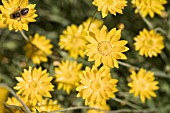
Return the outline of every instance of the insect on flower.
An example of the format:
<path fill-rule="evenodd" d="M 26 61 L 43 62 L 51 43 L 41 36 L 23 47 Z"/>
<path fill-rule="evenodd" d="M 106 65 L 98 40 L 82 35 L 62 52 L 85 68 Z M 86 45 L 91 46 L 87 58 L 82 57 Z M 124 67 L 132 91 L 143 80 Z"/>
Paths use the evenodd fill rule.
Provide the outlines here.
<path fill-rule="evenodd" d="M 20 14 L 18 10 L 16 13 L 15 11 L 12 15 L 12 18 L 15 19 L 19 18 L 20 16 Z"/>
<path fill-rule="evenodd" d="M 21 16 L 24 16 L 28 14 L 29 10 L 29 8 L 25 8 L 20 10 L 19 10 L 11 14 L 12 18 L 15 19 L 21 20 Z M 19 7 L 19 9 L 20 9 L 20 8 Z"/>
<path fill-rule="evenodd" d="M 28 14 L 29 10 L 29 8 L 25 8 L 21 10 L 21 15 L 23 15 L 23 16 L 27 14 Z"/>

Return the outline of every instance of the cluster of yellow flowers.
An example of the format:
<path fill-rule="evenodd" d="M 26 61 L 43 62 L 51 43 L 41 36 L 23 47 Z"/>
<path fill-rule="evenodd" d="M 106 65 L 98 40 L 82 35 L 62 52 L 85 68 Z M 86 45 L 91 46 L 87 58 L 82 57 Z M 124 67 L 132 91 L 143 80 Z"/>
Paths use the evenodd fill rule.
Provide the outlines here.
<path fill-rule="evenodd" d="M 109 110 L 110 109 L 106 101 L 111 98 L 115 98 L 115 92 L 119 91 L 116 87 L 119 80 L 112 78 L 110 68 L 119 68 L 118 61 L 127 59 L 125 53 L 130 49 L 125 45 L 129 42 L 125 40 L 120 40 L 121 36 L 121 31 L 113 27 L 109 32 L 102 20 L 89 18 L 79 26 L 73 24 L 67 27 L 60 36 L 58 46 L 62 49 L 68 51 L 70 57 L 74 57 L 74 60 L 63 60 L 59 64 L 54 70 L 55 74 L 54 75 L 58 90 L 63 89 L 68 94 L 74 90 L 78 91 L 77 97 L 82 97 L 85 101 L 85 105 L 98 108 L 105 110 Z M 18 82 L 14 89 L 18 91 L 17 93 L 25 104 L 34 112 L 36 113 L 36 108 L 39 112 L 44 111 L 50 111 L 62 109 L 56 100 L 48 99 L 53 97 L 49 92 L 55 90 L 52 81 L 53 77 L 48 74 L 46 69 L 29 67 L 28 71 L 25 69 L 21 76 L 16 78 Z M 2 0 L 3 5 L 0 8 L 2 13 L 0 16 L 0 24 L 8 25 L 9 30 L 21 31 L 24 30 L 28 31 L 28 26 L 29 22 L 36 22 L 34 18 L 38 16 L 35 12 L 35 4 L 29 4 L 28 0 Z M 157 97 L 154 91 L 159 89 L 158 84 L 154 77 L 154 73 L 141 68 L 137 74 L 134 70 L 130 76 L 131 80 L 127 85 L 131 88 L 129 92 L 134 94 L 134 96 L 140 96 L 141 101 L 144 103 L 146 99 L 150 99 L 150 97 Z M 164 48 L 163 37 L 161 34 L 157 33 L 153 30 L 148 31 L 145 27 L 142 32 L 140 31 L 139 35 L 134 38 L 135 42 L 134 44 L 135 50 L 139 51 L 139 54 L 146 57 L 151 57 L 156 56 L 161 53 L 162 49 Z M 53 45 L 51 44 L 49 39 L 36 33 L 34 36 L 30 36 L 28 41 L 24 47 L 24 50 L 28 58 L 32 59 L 33 63 L 38 65 L 42 62 L 47 62 L 48 58 L 47 57 L 53 53 L 52 51 Z M 135 12 L 140 12 L 144 18 L 149 14 L 153 18 L 155 13 L 161 15 L 162 11 L 166 9 L 162 6 L 168 2 L 165 0 L 133 0 L 132 2 L 136 8 Z M 116 15 L 118 13 L 122 14 L 124 8 L 127 4 L 127 0 L 93 0 L 93 4 L 98 7 L 98 11 L 101 11 L 103 19 L 108 15 L 108 11 L 112 14 Z M 75 61 L 78 57 L 83 57 L 88 56 L 88 61 L 94 61 L 94 64 L 91 68 L 87 67 L 82 71 L 83 64 Z M 21 106 L 21 104 L 13 97 L 7 99 L 7 104 L 12 105 Z M 19 109 L 12 109 L 16 113 L 20 113 Z M 96 112 L 92 110 L 87 111 L 90 113 Z"/>

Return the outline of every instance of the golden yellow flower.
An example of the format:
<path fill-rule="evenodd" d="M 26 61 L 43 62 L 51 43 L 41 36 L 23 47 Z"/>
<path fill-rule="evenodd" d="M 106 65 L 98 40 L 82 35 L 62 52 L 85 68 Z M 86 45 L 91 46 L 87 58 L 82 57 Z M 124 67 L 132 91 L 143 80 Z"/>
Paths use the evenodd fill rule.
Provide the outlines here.
<path fill-rule="evenodd" d="M 5 110 L 4 107 L 4 102 L 6 99 L 8 94 L 8 90 L 6 88 L 0 87 L 0 113 L 5 113 L 4 110 Z"/>
<path fill-rule="evenodd" d="M 54 45 L 50 44 L 50 40 L 48 38 L 47 40 L 45 36 L 41 36 L 37 33 L 33 36 L 35 37 L 30 36 L 29 39 L 30 37 L 30 42 L 28 42 L 24 47 L 24 51 L 25 49 L 26 55 L 27 57 L 32 59 L 32 61 L 36 64 L 40 64 L 42 62 L 46 62 L 48 61 L 47 56 L 52 54 L 51 48 L 52 50 L 53 46 Z"/>
<path fill-rule="evenodd" d="M 14 97 L 10 98 L 8 98 L 6 102 L 6 104 L 11 105 L 17 106 L 22 108 L 23 109 L 24 109 L 21 103 Z M 20 109 L 16 108 L 10 108 L 10 110 L 14 113 L 24 113 L 24 111 Z M 27 101 L 22 97 L 19 98 L 29 107 L 30 107 L 30 105 L 29 101 Z"/>
<path fill-rule="evenodd" d="M 161 52 L 164 47 L 163 38 L 164 40 L 163 36 L 162 36 L 159 34 L 154 32 L 156 31 L 152 30 L 149 31 L 145 29 L 142 30 L 144 31 L 141 31 L 139 35 L 134 38 L 134 39 L 136 42 L 134 43 L 135 47 L 135 50 L 139 51 L 139 54 L 143 56 L 148 57 L 148 56 L 151 57 L 156 56 L 161 53 Z"/>
<path fill-rule="evenodd" d="M 102 16 L 103 18 L 107 16 L 108 15 L 108 11 L 112 14 L 116 15 L 116 13 L 122 14 L 123 13 L 122 10 L 123 10 L 126 5 L 127 7 L 127 1 L 125 0 L 93 0 L 93 4 L 98 7 L 98 11 L 101 11 L 102 12 Z"/>
<path fill-rule="evenodd" d="M 161 16 L 162 15 L 162 11 L 166 10 L 165 9 L 163 5 L 166 4 L 167 4 L 167 0 L 132 0 L 132 5 L 133 3 L 136 7 L 135 13 L 138 13 L 139 10 L 140 12 L 141 13 L 143 17 L 145 17 L 149 14 L 151 18 L 153 18 L 155 14 L 155 13 Z"/>
<path fill-rule="evenodd" d="M 28 0 L 12 0 L 8 1 L 6 0 L 2 0 L 3 5 L 1 7 L 1 11 L 3 15 L 2 14 L 3 20 L 3 22 L 9 26 L 9 30 L 15 29 L 13 30 L 17 31 L 20 30 L 24 30 L 28 31 L 28 26 L 29 22 L 34 22 L 37 20 L 33 19 L 39 15 L 35 14 L 36 10 L 34 9 L 36 5 L 37 4 L 28 4 Z"/>
<path fill-rule="evenodd" d="M 77 95 L 77 97 L 83 97 L 81 98 L 85 99 L 85 105 L 95 106 L 96 105 L 102 106 L 106 105 L 106 100 L 108 100 L 110 98 L 114 98 L 115 96 L 115 94 L 113 94 L 119 90 L 116 87 L 116 83 L 119 81 L 116 79 L 112 79 L 109 71 L 103 68 L 101 68 L 98 70 L 93 67 L 91 70 L 89 67 L 86 67 L 86 70 L 80 75 L 81 83 L 76 89 L 76 90 L 80 92 Z"/>
<path fill-rule="evenodd" d="M 96 105 L 92 107 L 103 110 L 110 110 L 110 109 L 109 105 L 102 105 L 104 106 L 98 105 Z M 89 110 L 88 109 L 87 113 L 106 113 L 106 112 L 93 109 Z"/>
<path fill-rule="evenodd" d="M 86 46 L 86 42 L 85 37 L 86 33 L 85 30 L 82 25 L 78 26 L 77 26 L 73 24 L 72 25 L 67 27 L 66 30 L 64 30 L 62 35 L 60 35 L 59 45 L 61 49 L 67 50 L 68 51 L 70 56 L 76 59 L 79 55 L 82 57 L 84 57 L 84 53 Z"/>
<path fill-rule="evenodd" d="M 7 25 L 3 23 L 2 13 L 1 15 L 0 13 L 0 29 L 3 29 L 7 27 Z"/>
<path fill-rule="evenodd" d="M 42 100 L 43 95 L 45 97 L 50 97 L 50 98 L 52 97 L 49 91 L 53 91 L 55 89 L 53 89 L 54 87 L 50 81 L 54 78 L 52 77 L 48 77 L 49 75 L 47 72 L 47 70 L 42 70 L 42 68 L 41 67 L 37 69 L 37 68 L 32 69 L 32 67 L 29 67 L 29 70 L 24 69 L 24 73 L 22 73 L 22 77 L 16 77 L 16 78 L 19 83 L 16 84 L 18 85 L 13 88 L 20 91 L 17 92 L 17 94 L 21 94 L 26 100 L 30 100 L 34 106 L 35 104 L 36 106 L 37 101 L 39 102 L 43 101 Z"/>
<path fill-rule="evenodd" d="M 40 101 L 37 105 L 37 107 L 36 105 L 33 109 L 32 107 L 33 113 L 37 113 L 36 110 L 36 109 L 40 112 L 48 112 L 62 109 L 60 105 L 59 105 L 57 100 L 54 101 L 50 99 L 45 98 L 47 99 L 43 99 L 41 103 Z M 58 112 L 56 113 L 60 113 L 62 112 Z"/>
<path fill-rule="evenodd" d="M 84 23 L 83 21 L 83 26 L 84 26 L 86 31 L 89 31 L 87 30 L 95 32 L 96 30 L 99 31 L 103 24 L 103 21 L 102 21 L 98 19 L 94 19 L 93 22 L 91 17 L 89 17 Z M 89 27 L 89 25 L 90 25 L 90 26 Z"/>
<path fill-rule="evenodd" d="M 56 77 L 56 81 L 58 84 L 58 88 L 59 90 L 62 89 L 66 91 L 68 95 L 69 93 L 70 95 L 70 91 L 75 89 L 79 84 L 80 78 L 79 79 L 79 74 L 83 73 L 82 72 L 81 70 L 82 64 L 78 64 L 76 61 L 72 61 L 66 60 L 67 61 L 62 61 L 61 65 L 60 63 L 59 66 L 55 68 Z"/>
<path fill-rule="evenodd" d="M 136 96 L 140 95 L 140 98 L 143 103 L 145 102 L 145 98 L 150 99 L 150 97 L 156 97 L 156 95 L 154 91 L 159 89 L 158 85 L 157 87 L 158 81 L 155 81 L 154 74 L 153 72 L 149 71 L 148 72 L 142 68 L 141 68 L 137 74 L 135 71 L 132 71 L 132 74 L 130 76 L 132 80 L 129 84 L 128 82 L 128 86 L 132 88 L 128 91 L 131 93 L 134 93 L 134 96 Z"/>
<path fill-rule="evenodd" d="M 123 40 L 119 41 L 119 40 L 121 36 L 121 30 L 117 30 L 116 32 L 116 28 L 110 29 L 112 30 L 108 33 L 106 26 L 103 26 L 100 32 L 89 32 L 87 37 L 86 38 L 89 43 L 85 52 L 86 55 L 89 56 L 89 61 L 95 61 L 95 65 L 97 68 L 102 62 L 104 66 L 115 67 L 119 68 L 118 67 L 118 63 L 117 59 L 127 59 L 125 55 L 121 52 L 125 52 L 129 50 L 130 49 L 125 46 L 127 43 L 127 41 Z"/>

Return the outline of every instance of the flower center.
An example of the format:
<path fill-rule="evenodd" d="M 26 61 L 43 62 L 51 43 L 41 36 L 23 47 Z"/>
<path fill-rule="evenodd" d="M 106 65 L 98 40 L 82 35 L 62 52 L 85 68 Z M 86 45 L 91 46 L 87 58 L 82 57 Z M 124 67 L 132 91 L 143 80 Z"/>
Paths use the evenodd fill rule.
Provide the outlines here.
<path fill-rule="evenodd" d="M 39 87 L 37 82 L 39 81 L 34 81 L 29 84 L 29 88 L 33 90 L 34 92 L 38 86 Z"/>
<path fill-rule="evenodd" d="M 71 44 L 72 42 L 72 46 L 75 48 L 80 48 L 85 45 L 84 44 L 84 43 L 82 38 L 77 36 L 78 37 L 73 38 Z"/>
<path fill-rule="evenodd" d="M 94 91 L 98 91 L 101 87 L 100 83 L 96 81 L 93 81 L 91 85 L 92 90 Z"/>
<path fill-rule="evenodd" d="M 152 47 L 154 42 L 152 41 L 154 40 L 149 39 L 147 40 L 145 40 L 144 45 L 149 48 Z"/>
<path fill-rule="evenodd" d="M 102 56 L 106 56 L 110 54 L 112 50 L 112 47 L 109 42 L 105 41 L 102 41 L 102 42 L 98 44 L 98 51 Z"/>
<path fill-rule="evenodd" d="M 148 90 L 148 85 L 146 81 L 142 79 L 141 78 L 138 82 L 138 89 L 141 90 Z"/>

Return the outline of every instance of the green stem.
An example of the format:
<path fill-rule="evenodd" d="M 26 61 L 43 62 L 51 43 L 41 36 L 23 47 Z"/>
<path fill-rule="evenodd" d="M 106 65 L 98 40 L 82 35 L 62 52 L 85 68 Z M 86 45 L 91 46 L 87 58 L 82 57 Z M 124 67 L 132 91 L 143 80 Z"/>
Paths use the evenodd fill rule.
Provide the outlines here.
<path fill-rule="evenodd" d="M 156 109 L 119 109 L 121 110 L 115 110 L 109 111 L 106 113 L 155 113 L 156 111 Z"/>
<path fill-rule="evenodd" d="M 20 31 L 21 34 L 26 41 L 29 41 L 28 37 L 27 37 L 23 31 Z"/>
<path fill-rule="evenodd" d="M 142 108 L 139 106 L 134 104 L 127 101 L 122 100 L 118 98 L 111 98 L 114 100 L 120 103 L 122 103 L 136 109 Z"/>
<path fill-rule="evenodd" d="M 98 11 L 96 11 L 93 15 L 92 19 L 89 24 L 88 29 L 89 32 L 90 28 L 90 27 L 92 23 L 95 18 L 96 15 Z"/>
<path fill-rule="evenodd" d="M 45 112 L 47 113 L 51 113 L 64 112 L 73 110 L 84 109 L 93 109 L 101 111 L 105 111 L 107 110 L 103 110 L 96 108 L 92 107 L 88 107 L 81 106 L 77 107 L 73 107 L 67 108 L 61 110 L 57 110 L 49 112 Z"/>
<path fill-rule="evenodd" d="M 141 16 L 143 20 L 147 25 L 149 28 L 149 29 L 153 29 L 154 27 L 151 22 L 150 22 L 144 17 L 142 15 L 139 8 L 137 8 L 140 16 Z"/>
<path fill-rule="evenodd" d="M 141 68 L 134 66 L 127 63 L 122 62 L 118 61 L 119 64 L 126 67 L 135 69 L 137 71 Z M 155 76 L 159 77 L 166 78 L 170 79 L 170 75 L 167 75 L 167 74 L 154 71 L 153 71 Z"/>
<path fill-rule="evenodd" d="M 124 62 L 118 61 L 119 64 L 126 67 L 131 68 L 132 68 L 138 71 L 140 68 L 132 65 Z"/>
<path fill-rule="evenodd" d="M 5 84 L 1 83 L 0 86 L 6 88 L 18 101 L 22 104 L 25 109 L 23 110 L 27 113 L 31 113 L 30 109 L 27 107 L 27 106 L 19 97 L 10 87 Z"/>

